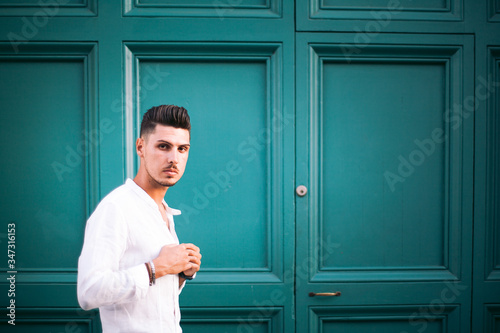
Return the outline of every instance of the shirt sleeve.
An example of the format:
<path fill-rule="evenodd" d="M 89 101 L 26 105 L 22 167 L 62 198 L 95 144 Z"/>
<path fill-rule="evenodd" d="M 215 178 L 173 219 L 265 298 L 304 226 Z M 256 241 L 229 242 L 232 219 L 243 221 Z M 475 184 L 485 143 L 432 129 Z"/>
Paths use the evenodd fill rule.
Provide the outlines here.
<path fill-rule="evenodd" d="M 120 259 L 125 252 L 128 235 L 128 230 L 126 222 L 118 207 L 114 204 L 109 202 L 100 204 L 89 219 L 86 226 L 84 243 L 78 265 L 77 295 L 80 306 L 86 310 L 108 305 L 129 302 L 143 298 L 146 294 L 149 286 L 149 278 L 146 266 L 142 264 L 125 269 L 120 269 Z"/>

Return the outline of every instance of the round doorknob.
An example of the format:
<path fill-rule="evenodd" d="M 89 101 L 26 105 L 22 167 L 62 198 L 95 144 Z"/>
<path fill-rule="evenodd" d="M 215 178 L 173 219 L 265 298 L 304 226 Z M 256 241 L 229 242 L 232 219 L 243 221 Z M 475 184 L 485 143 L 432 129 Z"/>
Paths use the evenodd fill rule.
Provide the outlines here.
<path fill-rule="evenodd" d="M 296 189 L 296 192 L 298 196 L 302 197 L 306 195 L 307 193 L 307 187 L 303 185 L 299 185 Z"/>

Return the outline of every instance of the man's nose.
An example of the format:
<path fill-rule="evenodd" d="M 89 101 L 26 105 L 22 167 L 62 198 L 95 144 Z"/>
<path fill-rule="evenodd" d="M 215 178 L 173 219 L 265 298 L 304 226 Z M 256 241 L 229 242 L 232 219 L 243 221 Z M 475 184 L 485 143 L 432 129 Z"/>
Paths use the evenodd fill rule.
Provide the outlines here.
<path fill-rule="evenodd" d="M 177 164 L 179 159 L 179 152 L 177 150 L 173 149 L 168 153 L 168 162 L 171 163 Z"/>

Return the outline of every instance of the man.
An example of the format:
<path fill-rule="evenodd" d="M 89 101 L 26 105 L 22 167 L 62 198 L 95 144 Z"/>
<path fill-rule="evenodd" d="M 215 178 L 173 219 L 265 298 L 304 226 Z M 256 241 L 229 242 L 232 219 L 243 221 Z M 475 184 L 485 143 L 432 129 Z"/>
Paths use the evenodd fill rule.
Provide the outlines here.
<path fill-rule="evenodd" d="M 126 183 L 113 191 L 102 200 L 87 222 L 84 245 L 79 259 L 78 278 L 78 299 L 81 307 L 86 310 L 99 308 L 104 333 L 125 332 L 181 332 L 178 296 L 185 283 L 185 279 L 192 279 L 200 267 L 201 259 L 199 248 L 192 244 L 179 244 L 175 231 L 173 217 L 181 212 L 169 207 L 163 199 L 169 187 L 173 186 L 183 175 L 188 157 L 190 145 L 190 119 L 185 108 L 169 105 L 163 105 L 149 109 L 141 122 L 140 136 L 136 142 L 136 151 L 140 159 L 140 167 L 134 180 L 127 179 Z"/>

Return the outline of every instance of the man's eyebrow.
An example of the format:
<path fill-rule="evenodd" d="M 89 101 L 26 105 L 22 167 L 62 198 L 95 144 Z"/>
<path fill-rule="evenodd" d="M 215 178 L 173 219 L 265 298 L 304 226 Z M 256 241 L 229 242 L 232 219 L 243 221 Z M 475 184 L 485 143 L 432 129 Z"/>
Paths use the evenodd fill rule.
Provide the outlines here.
<path fill-rule="evenodd" d="M 170 142 L 165 140 L 160 139 L 156 141 L 158 142 L 156 143 L 165 143 L 170 145 L 174 145 Z M 179 144 L 179 146 L 190 146 L 190 144 L 188 143 L 184 143 L 186 144 Z"/>

